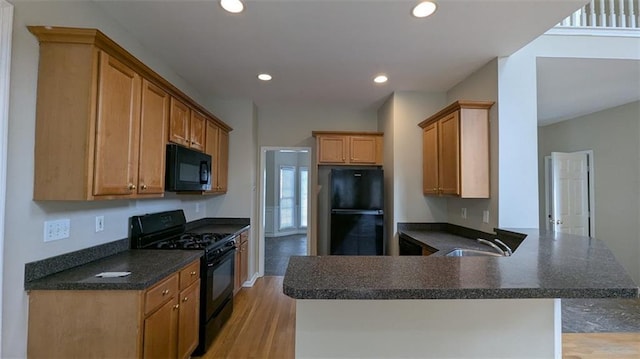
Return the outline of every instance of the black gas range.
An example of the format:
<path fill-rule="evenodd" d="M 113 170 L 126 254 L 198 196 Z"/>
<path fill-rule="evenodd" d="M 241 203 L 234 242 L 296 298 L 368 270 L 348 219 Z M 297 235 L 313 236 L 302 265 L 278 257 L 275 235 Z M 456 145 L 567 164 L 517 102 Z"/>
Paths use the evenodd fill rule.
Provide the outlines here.
<path fill-rule="evenodd" d="M 229 319 L 233 309 L 233 295 L 234 275 L 235 235 L 231 233 L 218 233 L 204 232 L 193 229 L 186 232 L 186 219 L 183 210 L 176 210 L 130 217 L 130 232 L 129 236 L 132 249 L 185 250 L 203 250 L 204 254 L 201 261 L 200 315 L 199 322 L 199 344 L 194 352 L 195 356 L 204 354 L 224 323 Z"/>

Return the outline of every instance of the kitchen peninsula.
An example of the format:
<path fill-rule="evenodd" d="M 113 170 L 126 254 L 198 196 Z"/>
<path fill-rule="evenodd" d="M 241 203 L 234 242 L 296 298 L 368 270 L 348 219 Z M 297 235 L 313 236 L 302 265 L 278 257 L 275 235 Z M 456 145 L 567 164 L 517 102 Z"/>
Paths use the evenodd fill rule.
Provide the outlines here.
<path fill-rule="evenodd" d="M 334 256 L 314 257 L 292 257 L 284 279 L 283 289 L 285 294 L 296 299 L 296 357 L 419 357 L 458 358 L 549 358 L 561 356 L 560 298 L 638 298 L 638 287 L 630 278 L 601 240 L 558 233 L 550 233 L 532 229 L 519 229 L 497 234 L 527 235 L 511 257 L 446 257 L 437 252 L 433 256 L 365 257 Z M 399 234 L 436 247 L 437 237 L 450 234 L 442 230 L 399 225 Z M 468 239 L 471 246 L 476 245 L 474 239 Z"/>

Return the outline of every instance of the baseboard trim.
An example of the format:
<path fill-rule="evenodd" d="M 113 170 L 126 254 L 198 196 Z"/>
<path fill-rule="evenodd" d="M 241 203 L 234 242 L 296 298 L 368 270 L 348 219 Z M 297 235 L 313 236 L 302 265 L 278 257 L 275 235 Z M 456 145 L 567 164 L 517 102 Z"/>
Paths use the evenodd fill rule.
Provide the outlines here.
<path fill-rule="evenodd" d="M 257 272 L 255 273 L 254 273 L 250 280 L 245 281 L 242 285 L 242 287 L 253 287 L 253 286 L 258 278 L 259 278 L 259 274 Z"/>

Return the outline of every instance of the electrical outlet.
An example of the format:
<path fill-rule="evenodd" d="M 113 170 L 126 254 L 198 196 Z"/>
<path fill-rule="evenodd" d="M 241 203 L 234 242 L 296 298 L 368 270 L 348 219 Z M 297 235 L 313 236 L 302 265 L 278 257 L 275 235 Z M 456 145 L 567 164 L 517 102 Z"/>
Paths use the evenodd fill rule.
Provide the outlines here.
<path fill-rule="evenodd" d="M 59 219 L 61 220 L 49 221 L 44 221 L 44 240 L 45 242 L 69 238 L 70 234 L 70 219 Z"/>
<path fill-rule="evenodd" d="M 104 230 L 104 216 L 96 216 L 95 219 L 95 232 L 100 232 Z"/>
<path fill-rule="evenodd" d="M 464 219 L 468 218 L 467 217 L 467 210 L 466 208 L 462 208 L 461 211 L 461 217 Z"/>
<path fill-rule="evenodd" d="M 489 212 L 488 210 L 484 210 L 483 213 L 483 223 L 487 223 L 488 225 L 489 221 Z"/>

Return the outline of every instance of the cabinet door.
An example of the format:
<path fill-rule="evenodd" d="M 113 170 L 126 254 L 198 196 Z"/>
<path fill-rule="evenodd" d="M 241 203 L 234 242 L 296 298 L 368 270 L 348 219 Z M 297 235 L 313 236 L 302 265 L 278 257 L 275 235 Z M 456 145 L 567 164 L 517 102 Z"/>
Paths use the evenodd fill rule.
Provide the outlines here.
<path fill-rule="evenodd" d="M 138 160 L 141 77 L 131 69 L 102 51 L 99 58 L 99 74 L 96 133 L 94 165 L 94 181 L 93 192 L 94 196 L 113 195 L 123 195 L 135 193 L 138 170 L 137 162 Z"/>
<path fill-rule="evenodd" d="M 164 194 L 165 167 L 165 158 L 166 126 L 169 116 L 169 108 L 170 96 L 163 90 L 144 79 L 142 83 L 142 98 L 140 130 L 140 142 L 138 194 Z"/>
<path fill-rule="evenodd" d="M 228 186 L 228 175 L 229 153 L 229 133 L 222 129 L 219 130 L 218 145 L 218 164 L 213 166 L 217 171 L 216 178 L 217 176 L 217 184 L 216 191 L 219 192 L 226 193 Z"/>
<path fill-rule="evenodd" d="M 178 359 L 189 358 L 191 354 L 198 344 L 199 315 L 200 281 L 198 280 L 189 287 L 181 292 L 179 299 L 180 303 L 178 325 Z"/>
<path fill-rule="evenodd" d="M 240 246 L 241 248 L 240 259 L 241 257 L 240 276 L 240 285 L 246 281 L 247 281 L 248 277 L 248 241 L 243 241 Z"/>
<path fill-rule="evenodd" d="M 206 121 L 204 116 L 194 110 L 191 110 L 190 131 L 190 140 L 189 144 L 191 148 L 201 151 L 204 151 L 205 145 L 205 141 Z"/>
<path fill-rule="evenodd" d="M 172 97 L 171 100 L 169 133 L 169 141 L 189 147 L 189 132 L 190 110 L 186 105 L 177 99 Z"/>
<path fill-rule="evenodd" d="M 234 295 L 240 290 L 242 282 L 241 279 L 241 271 L 240 269 L 242 265 L 242 253 L 241 255 L 242 248 L 241 243 L 239 244 L 237 248 L 235 253 L 234 262 Z"/>
<path fill-rule="evenodd" d="M 144 358 L 175 358 L 177 354 L 177 326 L 179 306 L 177 296 L 168 301 L 163 305 L 154 313 L 146 318 L 144 322 L 143 355 Z"/>
<path fill-rule="evenodd" d="M 459 113 L 455 112 L 450 115 L 438 121 L 439 143 L 439 186 L 441 194 L 452 195 L 460 195 L 460 189 L 459 183 L 460 179 L 459 128 Z"/>
<path fill-rule="evenodd" d="M 346 136 L 334 135 L 336 136 L 328 135 L 318 136 L 318 163 L 347 163 L 347 159 L 348 147 L 347 148 L 348 137 Z"/>
<path fill-rule="evenodd" d="M 438 125 L 436 121 L 423 129 L 423 192 L 427 195 L 438 195 Z"/>
<path fill-rule="evenodd" d="M 212 122 L 208 120 L 206 124 L 205 139 L 206 137 L 205 146 L 205 153 L 209 154 L 212 158 L 212 173 L 211 188 L 207 193 L 216 192 L 216 188 L 219 186 L 218 181 L 218 172 L 217 165 L 218 167 L 219 134 L 220 130 L 219 127 Z"/>
<path fill-rule="evenodd" d="M 350 163 L 376 164 L 376 160 L 377 148 L 376 137 L 372 136 L 350 136 L 349 139 L 349 143 Z"/>

